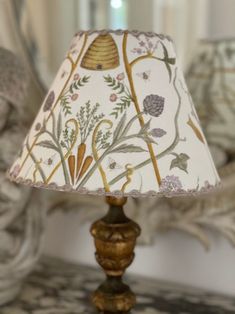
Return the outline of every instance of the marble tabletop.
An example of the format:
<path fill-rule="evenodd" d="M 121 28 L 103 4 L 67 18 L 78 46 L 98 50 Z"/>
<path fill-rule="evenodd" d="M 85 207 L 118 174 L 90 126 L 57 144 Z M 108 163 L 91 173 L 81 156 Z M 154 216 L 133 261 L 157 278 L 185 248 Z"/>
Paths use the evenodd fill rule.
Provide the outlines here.
<path fill-rule="evenodd" d="M 19 296 L 14 302 L 0 308 L 0 314 L 97 314 L 90 303 L 90 293 L 96 289 L 98 285 L 104 278 L 101 270 L 82 265 L 78 265 L 56 259 L 44 257 L 38 265 L 34 272 L 30 275 Z M 235 298 L 224 296 L 201 290 L 169 283 L 153 280 L 141 277 L 129 276 L 126 280 L 132 287 L 137 296 L 138 304 L 131 314 L 191 314 L 235 314 Z"/>

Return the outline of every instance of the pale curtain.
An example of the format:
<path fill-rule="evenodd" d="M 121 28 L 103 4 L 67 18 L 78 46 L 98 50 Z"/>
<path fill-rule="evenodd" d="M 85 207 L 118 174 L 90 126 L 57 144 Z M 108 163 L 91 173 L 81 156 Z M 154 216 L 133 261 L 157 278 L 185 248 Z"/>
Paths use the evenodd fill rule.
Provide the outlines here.
<path fill-rule="evenodd" d="M 71 0 L 67 1 L 61 0 L 25 0 L 22 12 L 21 27 L 23 31 L 28 45 L 35 45 L 34 57 L 41 72 L 45 83 L 49 84 L 68 47 L 71 38 L 76 31 L 80 29 L 95 28 L 112 28 L 111 9 L 109 0 Z M 145 1 L 141 0 L 122 0 L 126 1 L 127 17 L 126 25 L 131 29 L 138 29 L 154 31 L 169 34 L 175 40 L 178 54 L 183 66 L 186 65 L 199 37 L 208 37 L 209 5 L 210 0 L 149 0 Z M 0 44 L 11 48 L 18 49 L 14 32 L 12 29 L 12 23 L 11 0 L 0 0 Z"/>

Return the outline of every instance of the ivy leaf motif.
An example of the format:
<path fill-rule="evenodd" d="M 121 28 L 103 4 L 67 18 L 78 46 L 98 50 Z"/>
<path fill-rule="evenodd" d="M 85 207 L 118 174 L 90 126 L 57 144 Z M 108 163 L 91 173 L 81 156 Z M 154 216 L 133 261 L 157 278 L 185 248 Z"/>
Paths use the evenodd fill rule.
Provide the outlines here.
<path fill-rule="evenodd" d="M 146 152 L 146 150 L 139 146 L 138 146 L 131 144 L 123 144 L 113 149 L 110 153 L 125 153 L 142 152 Z"/>
<path fill-rule="evenodd" d="M 189 172 L 187 171 L 188 165 L 188 161 L 190 158 L 187 154 L 183 153 L 178 154 L 174 153 L 171 154 L 175 156 L 176 156 L 172 161 L 170 167 L 170 169 L 177 168 L 178 168 L 183 171 L 187 173 Z"/>
<path fill-rule="evenodd" d="M 48 140 L 43 140 L 45 141 L 42 141 L 36 144 L 38 146 L 44 147 L 45 148 L 52 149 L 58 151 L 58 149 L 52 141 Z"/>

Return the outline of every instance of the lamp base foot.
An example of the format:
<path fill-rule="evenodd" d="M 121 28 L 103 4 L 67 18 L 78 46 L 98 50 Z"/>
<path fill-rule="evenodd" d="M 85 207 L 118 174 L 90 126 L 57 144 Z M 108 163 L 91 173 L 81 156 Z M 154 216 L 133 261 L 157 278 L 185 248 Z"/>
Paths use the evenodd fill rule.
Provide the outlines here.
<path fill-rule="evenodd" d="M 125 314 L 129 313 L 134 306 L 136 302 L 136 298 L 134 294 L 127 285 L 123 283 L 121 277 L 108 277 L 104 283 L 99 286 L 99 287 L 95 292 L 92 297 L 92 302 L 100 312 L 108 314 L 114 313 Z"/>

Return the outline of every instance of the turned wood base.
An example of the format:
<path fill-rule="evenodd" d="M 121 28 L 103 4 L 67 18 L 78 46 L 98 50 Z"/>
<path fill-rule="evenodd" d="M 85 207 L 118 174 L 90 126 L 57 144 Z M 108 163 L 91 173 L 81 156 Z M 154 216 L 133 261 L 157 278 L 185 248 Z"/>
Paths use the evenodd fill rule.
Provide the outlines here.
<path fill-rule="evenodd" d="M 95 240 L 96 254 L 96 260 L 103 269 L 107 276 L 106 281 L 97 288 L 92 297 L 92 301 L 98 311 L 106 314 L 110 313 L 127 313 L 132 309 L 136 302 L 136 298 L 134 294 L 127 285 L 122 282 L 122 277 L 126 269 L 132 262 L 134 258 L 134 250 L 137 238 L 140 234 L 140 227 L 126 216 L 123 210 L 123 206 L 126 202 L 126 198 L 119 199 L 112 197 L 107 197 L 107 201 L 110 207 L 106 216 L 92 225 L 91 229 L 91 233 Z"/>

